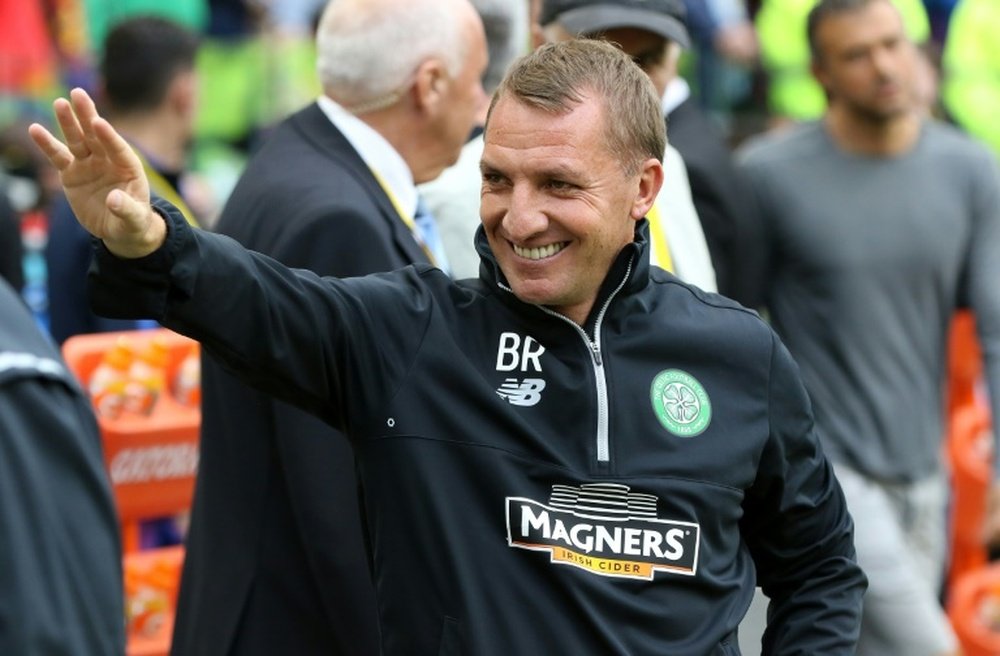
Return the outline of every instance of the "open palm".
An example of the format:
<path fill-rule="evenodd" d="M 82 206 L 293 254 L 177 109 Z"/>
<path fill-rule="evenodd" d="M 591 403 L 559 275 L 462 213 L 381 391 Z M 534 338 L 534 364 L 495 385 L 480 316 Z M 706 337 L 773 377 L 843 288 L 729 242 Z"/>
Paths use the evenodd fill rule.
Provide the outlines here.
<path fill-rule="evenodd" d="M 32 138 L 58 171 L 68 201 L 81 225 L 92 234 L 103 240 L 111 251 L 123 257 L 138 257 L 154 250 L 158 243 L 150 237 L 154 219 L 149 204 L 150 197 L 148 182 L 139 159 L 125 140 L 98 114 L 91 98 L 82 89 L 73 89 L 68 100 L 60 98 L 54 102 L 54 110 L 65 141 L 61 141 L 40 125 L 34 124 L 28 129 Z"/>

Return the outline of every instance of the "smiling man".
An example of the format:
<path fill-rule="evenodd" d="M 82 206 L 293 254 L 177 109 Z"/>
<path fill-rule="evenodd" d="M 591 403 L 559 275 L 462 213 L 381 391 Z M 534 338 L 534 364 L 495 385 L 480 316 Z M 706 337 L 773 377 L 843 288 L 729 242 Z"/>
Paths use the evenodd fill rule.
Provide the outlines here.
<path fill-rule="evenodd" d="M 866 579 L 854 561 L 852 524 L 836 481 L 812 430 L 811 412 L 793 361 L 757 315 L 649 265 L 646 213 L 660 188 L 664 130 L 659 104 L 648 77 L 614 46 L 590 40 L 543 46 L 514 65 L 494 97 L 485 132 L 480 279 L 457 282 L 427 265 L 362 278 L 338 279 L 286 268 L 227 239 L 190 229 L 169 204 L 150 201 L 140 167 L 81 90 L 55 103 L 65 145 L 37 124 L 30 133 L 59 170 L 80 221 L 99 239 L 93 304 L 107 314 L 150 314 L 200 341 L 245 381 L 286 399 L 343 430 L 356 455 L 377 593 L 383 654 L 677 654 L 737 654 L 736 631 L 758 581 L 772 600 L 772 622 L 764 639 L 767 654 L 852 655 Z"/>

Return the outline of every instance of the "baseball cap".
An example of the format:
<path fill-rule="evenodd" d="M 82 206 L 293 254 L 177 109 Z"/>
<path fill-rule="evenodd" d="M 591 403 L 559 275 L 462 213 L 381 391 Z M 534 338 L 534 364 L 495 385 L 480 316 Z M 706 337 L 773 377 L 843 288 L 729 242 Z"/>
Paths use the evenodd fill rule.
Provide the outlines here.
<path fill-rule="evenodd" d="M 690 46 L 690 39 L 685 24 L 686 11 L 683 0 L 544 0 L 539 20 L 543 26 L 555 21 L 574 34 L 585 34 L 598 33 L 610 29 L 631 27 L 647 30 L 677 43 L 686 48 Z"/>

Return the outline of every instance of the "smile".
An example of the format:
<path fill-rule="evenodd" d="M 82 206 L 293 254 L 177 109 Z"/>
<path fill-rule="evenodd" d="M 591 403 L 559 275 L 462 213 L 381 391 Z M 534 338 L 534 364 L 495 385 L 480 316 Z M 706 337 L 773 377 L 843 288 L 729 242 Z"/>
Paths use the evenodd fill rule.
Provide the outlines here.
<path fill-rule="evenodd" d="M 540 260 L 555 255 L 566 247 L 569 242 L 560 242 L 541 247 L 531 248 L 525 248 L 512 244 L 513 249 L 516 255 L 531 260 Z"/>

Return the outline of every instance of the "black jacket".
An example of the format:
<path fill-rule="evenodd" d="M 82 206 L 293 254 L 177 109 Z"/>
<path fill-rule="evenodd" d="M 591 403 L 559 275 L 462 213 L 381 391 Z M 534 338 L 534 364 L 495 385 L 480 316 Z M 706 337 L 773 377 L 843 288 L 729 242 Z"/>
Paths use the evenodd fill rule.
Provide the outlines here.
<path fill-rule="evenodd" d="M 69 654 L 84 656 L 111 656 L 125 653 L 125 636 L 120 530 L 104 465 L 99 430 L 90 401 L 48 337 L 42 333 L 18 295 L 0 279 L 0 403 L 0 655 Z"/>
<path fill-rule="evenodd" d="M 246 380 L 305 408 L 346 431 L 357 454 L 377 590 L 384 654 L 418 654 L 739 654 L 735 632 L 758 582 L 773 601 L 766 654 L 853 654 L 866 578 L 854 562 L 852 524 L 838 485 L 813 431 L 811 411 L 794 364 L 771 330 L 753 313 L 720 296 L 706 294 L 649 265 L 643 222 L 609 274 L 586 330 L 543 308 L 522 303 L 507 288 L 480 234 L 481 280 L 456 283 L 426 265 L 345 281 L 292 270 L 221 238 L 193 232 L 161 205 L 170 218 L 168 241 L 156 254 L 130 263 L 99 253 L 94 306 L 105 313 L 153 313 L 169 327 L 197 338 Z"/>

